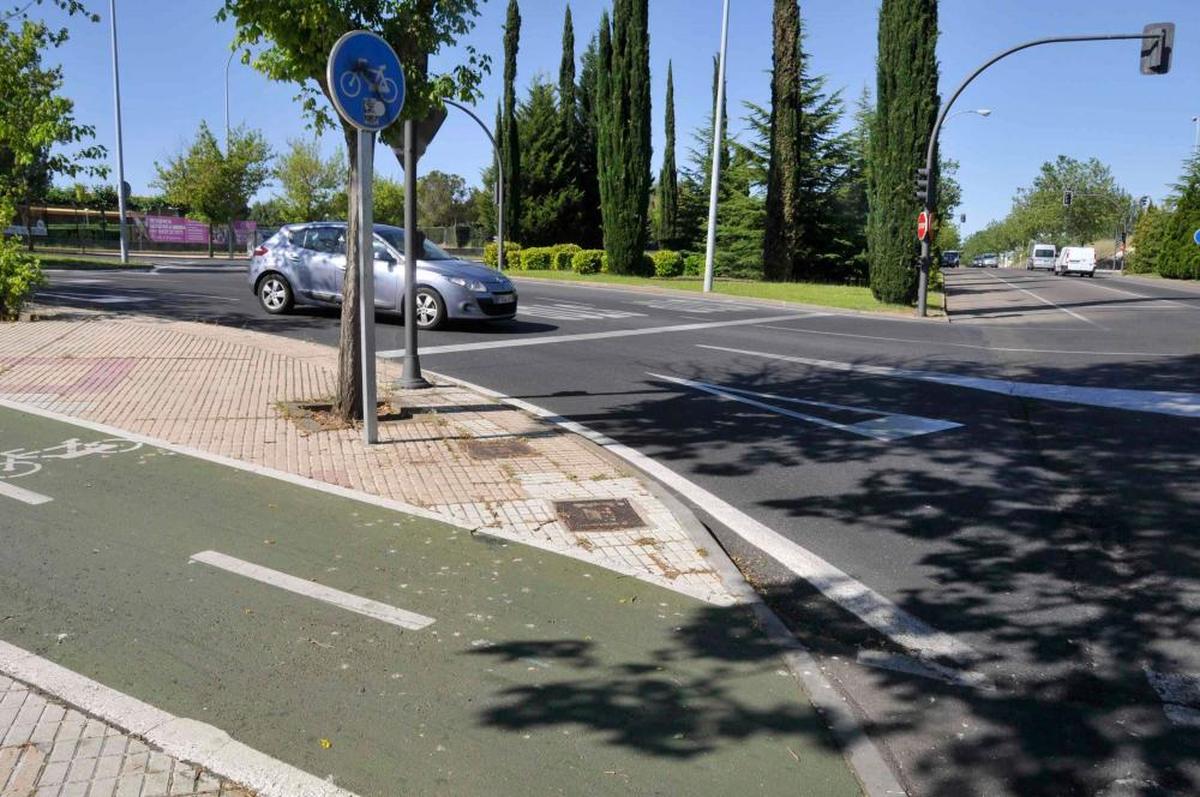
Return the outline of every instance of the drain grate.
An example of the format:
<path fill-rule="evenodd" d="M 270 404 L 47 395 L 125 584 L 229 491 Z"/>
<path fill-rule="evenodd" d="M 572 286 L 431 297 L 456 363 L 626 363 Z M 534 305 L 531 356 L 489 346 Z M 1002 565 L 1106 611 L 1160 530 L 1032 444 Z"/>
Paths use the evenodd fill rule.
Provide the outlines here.
<path fill-rule="evenodd" d="M 465 450 L 472 458 L 480 460 L 490 460 L 533 456 L 537 454 L 536 450 L 526 443 L 515 439 L 498 439 L 494 440 L 470 440 L 465 442 Z"/>
<path fill-rule="evenodd" d="M 570 531 L 613 531 L 634 528 L 642 528 L 647 526 L 627 499 L 595 499 L 591 500 L 559 501 L 554 502 L 555 512 Z"/>

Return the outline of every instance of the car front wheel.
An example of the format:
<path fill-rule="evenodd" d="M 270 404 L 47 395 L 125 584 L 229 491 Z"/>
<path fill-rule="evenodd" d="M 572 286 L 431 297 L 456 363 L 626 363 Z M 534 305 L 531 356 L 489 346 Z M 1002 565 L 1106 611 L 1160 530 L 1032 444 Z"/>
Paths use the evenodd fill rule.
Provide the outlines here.
<path fill-rule="evenodd" d="M 418 289 L 415 299 L 417 325 L 419 329 L 428 330 L 435 329 L 442 324 L 446 316 L 445 304 L 440 295 L 433 289 L 426 287 L 422 287 Z"/>
<path fill-rule="evenodd" d="M 269 274 L 260 281 L 257 293 L 261 306 L 270 314 L 282 314 L 288 312 L 294 305 L 294 296 L 292 290 L 286 279 L 277 274 Z"/>

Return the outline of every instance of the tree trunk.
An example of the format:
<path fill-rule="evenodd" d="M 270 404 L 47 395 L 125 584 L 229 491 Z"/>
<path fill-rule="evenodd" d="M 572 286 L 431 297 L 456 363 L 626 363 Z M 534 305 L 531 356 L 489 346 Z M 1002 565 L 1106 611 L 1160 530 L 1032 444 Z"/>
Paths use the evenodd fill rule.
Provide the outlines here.
<path fill-rule="evenodd" d="M 228 256 L 231 260 L 234 256 L 234 252 L 236 239 L 233 220 L 231 219 L 228 224 Z"/>
<path fill-rule="evenodd" d="M 360 344 L 360 319 L 357 311 L 359 286 L 357 264 L 358 212 L 358 196 L 354 189 L 358 168 L 355 128 L 343 122 L 343 130 L 349 156 L 348 209 L 348 223 L 345 252 L 346 265 L 343 280 L 338 362 L 338 375 L 333 410 L 334 414 L 346 421 L 361 419 L 363 415 L 361 380 L 362 366 Z"/>
<path fill-rule="evenodd" d="M 212 225 L 210 222 L 208 225 L 207 247 L 209 259 L 214 257 L 213 238 Z"/>

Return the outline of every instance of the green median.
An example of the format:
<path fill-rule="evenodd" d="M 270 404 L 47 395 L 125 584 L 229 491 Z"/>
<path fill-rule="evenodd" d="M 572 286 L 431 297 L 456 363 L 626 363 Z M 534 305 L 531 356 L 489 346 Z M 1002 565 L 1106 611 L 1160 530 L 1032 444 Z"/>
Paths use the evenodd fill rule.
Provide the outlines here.
<path fill-rule="evenodd" d="M 882 303 L 875 299 L 869 287 L 818 283 L 782 283 L 745 280 L 719 279 L 714 282 L 713 292 L 727 296 L 768 300 L 858 311 L 912 314 L 913 308 L 902 305 Z M 582 283 L 608 284 L 696 293 L 702 291 L 703 279 L 696 277 L 644 277 L 603 273 L 581 274 L 570 271 L 548 270 L 515 270 L 508 272 L 511 277 Z M 942 293 L 931 290 L 929 297 L 930 314 L 940 315 L 944 306 Z"/>
<path fill-rule="evenodd" d="M 94 270 L 125 269 L 152 269 L 154 264 L 132 260 L 128 263 L 123 264 L 118 257 L 80 254 L 50 253 L 36 251 L 32 253 L 40 262 L 43 269 Z"/>

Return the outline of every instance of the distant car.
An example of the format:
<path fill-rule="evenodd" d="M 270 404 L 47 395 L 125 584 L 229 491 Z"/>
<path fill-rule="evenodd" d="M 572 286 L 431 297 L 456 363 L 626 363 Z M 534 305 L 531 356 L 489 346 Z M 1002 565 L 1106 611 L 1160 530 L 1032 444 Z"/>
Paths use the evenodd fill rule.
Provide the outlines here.
<path fill-rule="evenodd" d="M 1095 249 L 1091 247 L 1064 247 L 1059 254 L 1055 264 L 1054 271 L 1055 275 L 1064 275 L 1077 274 L 1094 278 L 1096 267 Z"/>
<path fill-rule="evenodd" d="M 999 256 L 995 253 L 985 253 L 980 256 L 980 266 L 987 268 L 999 268 Z"/>
<path fill-rule="evenodd" d="M 342 283 L 346 265 L 346 224 L 339 221 L 286 225 L 254 251 L 249 272 L 249 286 L 266 312 L 273 314 L 287 313 L 296 303 L 341 304 Z M 435 329 L 448 319 L 509 320 L 516 316 L 518 297 L 512 282 L 500 272 L 476 263 L 457 259 L 421 237 L 421 253 L 417 265 L 416 321 L 419 329 Z M 376 310 L 401 312 L 404 293 L 404 228 L 376 224 L 374 247 L 374 295 Z"/>
<path fill-rule="evenodd" d="M 947 250 L 942 253 L 941 261 L 941 265 L 946 268 L 955 268 L 959 266 L 961 261 L 960 251 L 952 250 Z"/>
<path fill-rule="evenodd" d="M 971 265 L 973 267 L 977 267 L 977 268 L 982 266 L 982 255 L 977 255 L 972 258 Z"/>
<path fill-rule="evenodd" d="M 1028 271 L 1041 269 L 1050 270 L 1054 270 L 1056 261 L 1056 247 L 1051 244 L 1044 244 L 1036 243 L 1032 245 L 1026 267 Z"/>

